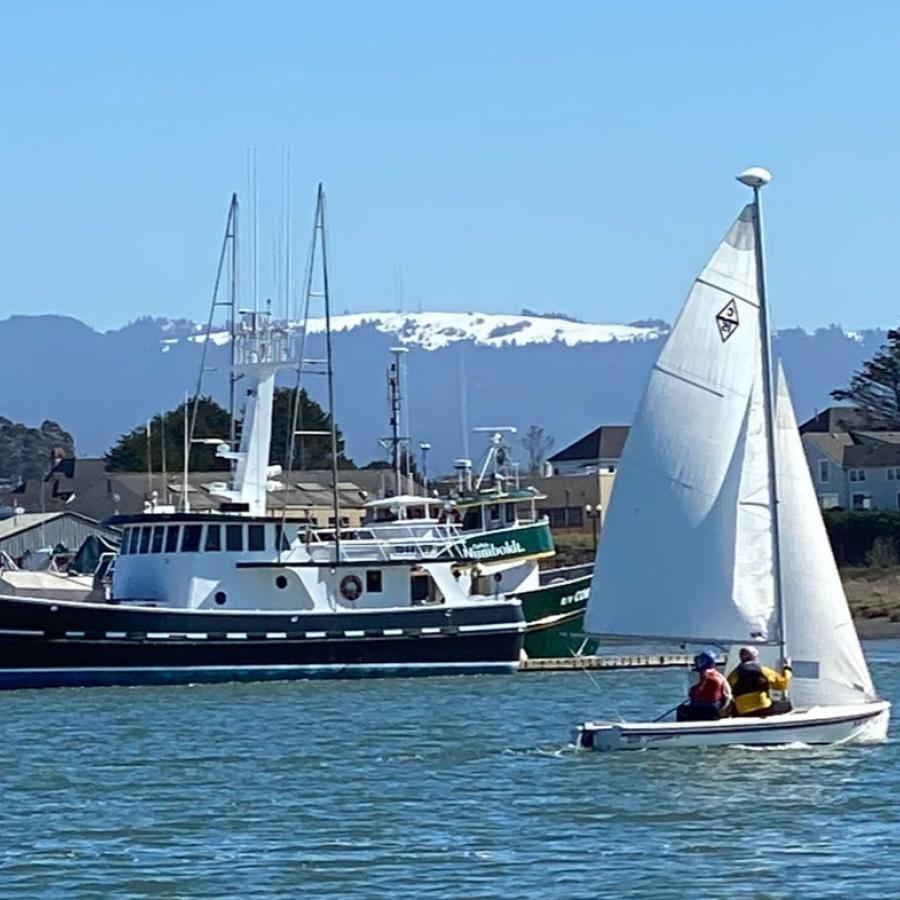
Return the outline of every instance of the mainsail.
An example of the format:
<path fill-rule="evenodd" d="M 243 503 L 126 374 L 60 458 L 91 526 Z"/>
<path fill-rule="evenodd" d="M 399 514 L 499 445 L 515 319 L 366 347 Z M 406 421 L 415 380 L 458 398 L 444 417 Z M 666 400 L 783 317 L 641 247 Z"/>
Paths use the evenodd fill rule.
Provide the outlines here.
<path fill-rule="evenodd" d="M 655 365 L 623 453 L 599 549 L 585 622 L 586 631 L 607 636 L 749 643 L 777 642 L 768 459 L 763 401 L 762 361 L 754 229 L 755 205 L 746 206 L 694 284 L 677 321 Z"/>
<path fill-rule="evenodd" d="M 791 696 L 795 706 L 805 706 L 856 703 L 874 698 L 875 692 L 853 623 L 817 502 L 783 371 L 779 368 L 776 404 L 776 445 L 783 600 L 785 613 L 786 652 L 793 657 L 794 673 Z"/>

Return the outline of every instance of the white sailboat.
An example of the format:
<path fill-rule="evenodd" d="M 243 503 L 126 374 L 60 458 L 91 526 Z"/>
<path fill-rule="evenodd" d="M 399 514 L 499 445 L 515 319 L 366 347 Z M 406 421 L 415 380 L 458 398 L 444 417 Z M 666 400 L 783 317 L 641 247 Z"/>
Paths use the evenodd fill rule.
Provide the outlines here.
<path fill-rule="evenodd" d="M 584 722 L 574 732 L 576 746 L 599 749 L 637 749 L 658 746 L 825 744 L 885 740 L 891 704 L 877 697 L 851 617 L 816 500 L 783 371 L 773 373 L 766 301 L 760 189 L 772 178 L 766 170 L 753 167 L 737 177 L 754 192 L 753 201 L 744 208 L 695 282 L 653 370 L 621 460 L 597 558 L 585 623 L 586 632 L 615 639 L 736 647 L 755 644 L 764 659 L 793 658 L 792 712 L 764 717 L 745 716 L 708 721 Z"/>

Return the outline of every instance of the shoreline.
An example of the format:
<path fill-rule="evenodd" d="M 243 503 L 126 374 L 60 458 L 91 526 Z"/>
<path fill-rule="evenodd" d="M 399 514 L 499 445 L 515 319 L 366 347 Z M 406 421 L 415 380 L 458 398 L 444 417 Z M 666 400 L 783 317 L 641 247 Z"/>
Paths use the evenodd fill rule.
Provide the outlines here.
<path fill-rule="evenodd" d="M 860 617 L 853 620 L 860 640 L 873 640 L 900 639 L 900 622 L 892 620 L 888 617 L 866 618 Z"/>

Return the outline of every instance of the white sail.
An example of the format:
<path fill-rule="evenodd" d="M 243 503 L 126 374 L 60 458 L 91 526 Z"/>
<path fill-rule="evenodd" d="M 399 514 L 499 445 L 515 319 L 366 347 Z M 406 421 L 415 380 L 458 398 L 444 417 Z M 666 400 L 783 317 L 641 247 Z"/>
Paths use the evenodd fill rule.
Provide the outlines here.
<path fill-rule="evenodd" d="M 768 494 L 768 459 L 763 409 L 761 349 L 754 234 L 755 206 L 746 206 L 695 283 L 654 368 L 623 452 L 597 558 L 585 623 L 586 631 L 607 636 L 729 642 L 766 642 L 775 640 L 771 521 Z"/>
<path fill-rule="evenodd" d="M 779 368 L 776 405 L 776 468 L 778 480 L 782 583 L 787 653 L 793 658 L 795 674 L 790 696 L 796 707 L 855 703 L 874 698 L 875 692 L 850 613 L 816 498 L 783 372 Z"/>

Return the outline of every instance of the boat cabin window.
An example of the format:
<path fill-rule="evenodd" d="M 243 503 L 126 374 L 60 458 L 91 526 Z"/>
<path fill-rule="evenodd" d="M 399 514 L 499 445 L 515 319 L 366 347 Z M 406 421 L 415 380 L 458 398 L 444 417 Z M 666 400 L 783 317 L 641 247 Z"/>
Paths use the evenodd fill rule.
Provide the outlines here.
<path fill-rule="evenodd" d="M 492 528 L 496 528 L 501 524 L 502 516 L 501 504 L 491 504 L 488 508 L 488 514 L 490 526 Z"/>
<path fill-rule="evenodd" d="M 481 507 L 473 507 L 466 510 L 464 517 L 462 526 L 463 530 L 476 530 L 481 529 L 482 525 Z"/>
<path fill-rule="evenodd" d="M 382 593 L 382 570 L 366 570 L 366 593 Z"/>
<path fill-rule="evenodd" d="M 140 535 L 140 528 L 135 527 L 131 529 L 129 553 L 132 554 L 136 554 L 138 550 Z"/>
<path fill-rule="evenodd" d="M 203 525 L 186 525 L 184 528 L 181 549 L 182 552 L 198 552 L 200 547 Z"/>
<path fill-rule="evenodd" d="M 296 535 L 296 530 L 278 523 L 275 527 L 276 533 L 276 547 L 281 551 L 290 551 L 291 539 L 290 534 L 292 530 Z"/>
<path fill-rule="evenodd" d="M 177 552 L 180 526 L 176 525 L 169 525 L 166 532 L 165 551 L 167 553 L 173 553 Z"/>
<path fill-rule="evenodd" d="M 153 526 L 151 553 L 160 553 L 162 550 L 164 535 L 164 526 Z"/>
<path fill-rule="evenodd" d="M 146 554 L 148 552 L 152 530 L 149 526 L 141 529 L 140 547 L 138 551 L 142 554 Z"/>
<path fill-rule="evenodd" d="M 229 551 L 237 551 L 239 552 L 243 550 L 243 525 L 232 525 L 230 524 L 226 526 L 226 549 Z"/>
<path fill-rule="evenodd" d="M 222 549 L 221 540 L 221 526 L 218 524 L 211 524 L 207 526 L 207 532 L 205 546 L 205 551 L 219 551 Z"/>
<path fill-rule="evenodd" d="M 516 508 L 514 503 L 507 503 L 504 508 L 504 518 L 506 524 L 515 524 L 516 520 Z"/>
<path fill-rule="evenodd" d="M 248 551 L 261 551 L 265 550 L 265 529 L 264 525 L 252 524 L 248 526 Z"/>
<path fill-rule="evenodd" d="M 120 550 L 120 554 L 127 555 L 129 551 L 129 546 L 131 535 L 131 529 L 126 527 L 123 531 L 123 536 L 121 545 Z"/>
<path fill-rule="evenodd" d="M 421 605 L 429 602 L 430 596 L 430 577 L 426 575 L 413 575 L 410 581 L 410 596 L 412 605 Z"/>

